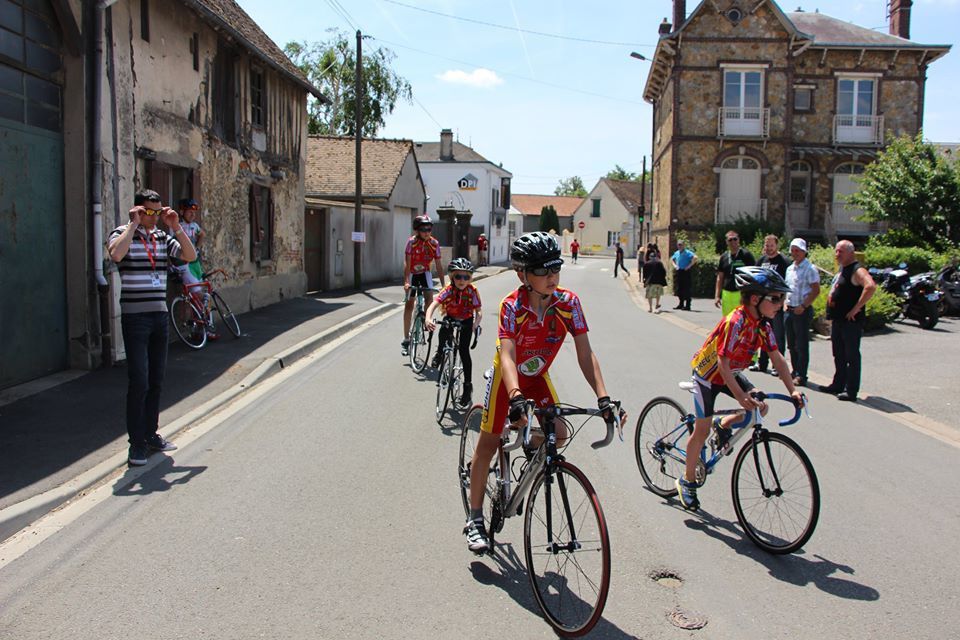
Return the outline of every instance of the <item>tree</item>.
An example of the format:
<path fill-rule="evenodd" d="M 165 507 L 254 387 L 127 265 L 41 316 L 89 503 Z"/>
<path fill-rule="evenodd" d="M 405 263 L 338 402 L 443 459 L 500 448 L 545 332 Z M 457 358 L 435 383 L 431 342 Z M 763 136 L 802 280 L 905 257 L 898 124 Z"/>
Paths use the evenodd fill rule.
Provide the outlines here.
<path fill-rule="evenodd" d="M 957 166 L 938 154 L 934 146 L 923 141 L 919 133 L 915 139 L 905 136 L 892 140 L 876 161 L 867 166 L 860 180 L 860 190 L 847 198 L 848 203 L 864 212 L 862 219 L 870 221 L 889 221 L 893 227 L 888 234 L 898 245 L 911 244 L 924 246 L 940 250 L 946 249 L 949 243 L 960 244 L 960 173 Z"/>
<path fill-rule="evenodd" d="M 336 135 L 355 135 L 355 80 L 356 58 L 355 41 L 350 35 L 337 29 L 328 29 L 331 38 L 324 42 L 288 42 L 283 50 L 314 85 L 331 101 L 325 105 L 312 96 L 308 97 L 309 134 Z M 386 116 L 392 113 L 398 101 L 412 102 L 411 84 L 389 67 L 395 56 L 389 49 L 378 48 L 370 51 L 364 50 L 362 62 L 363 86 L 361 132 L 363 136 L 372 137 L 384 126 Z"/>
<path fill-rule="evenodd" d="M 617 164 L 614 169 L 608 172 L 605 177 L 609 179 L 624 181 L 632 181 L 639 182 L 640 178 L 639 174 L 628 171 Z"/>
<path fill-rule="evenodd" d="M 539 220 L 539 231 L 555 232 L 559 231 L 559 222 L 558 215 L 555 209 L 552 205 L 547 205 L 542 208 Z"/>
<path fill-rule="evenodd" d="M 569 178 L 560 180 L 560 181 L 554 192 L 555 195 L 560 196 L 568 196 L 585 197 L 588 193 L 584 186 L 582 179 L 578 176 L 574 176 Z"/>

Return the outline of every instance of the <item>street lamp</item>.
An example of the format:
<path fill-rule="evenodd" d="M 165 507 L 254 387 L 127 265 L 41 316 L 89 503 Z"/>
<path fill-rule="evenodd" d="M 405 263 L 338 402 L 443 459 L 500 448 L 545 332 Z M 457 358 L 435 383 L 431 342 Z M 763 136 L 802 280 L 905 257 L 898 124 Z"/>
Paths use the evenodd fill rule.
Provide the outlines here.
<path fill-rule="evenodd" d="M 643 61 L 648 61 L 648 58 L 647 58 L 643 55 L 637 52 L 632 52 L 628 55 L 633 58 Z"/>

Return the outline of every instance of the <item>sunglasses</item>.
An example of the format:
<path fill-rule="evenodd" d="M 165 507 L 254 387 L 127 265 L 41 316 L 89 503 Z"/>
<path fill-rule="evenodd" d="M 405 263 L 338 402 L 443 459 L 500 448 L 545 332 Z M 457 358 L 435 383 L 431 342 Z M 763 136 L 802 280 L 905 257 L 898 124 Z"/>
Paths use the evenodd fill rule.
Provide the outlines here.
<path fill-rule="evenodd" d="M 785 297 L 784 295 L 768 295 L 763 297 L 763 299 L 775 304 L 779 304 L 782 303 Z"/>
<path fill-rule="evenodd" d="M 457 274 L 455 275 L 451 275 L 452 279 L 459 281 L 468 281 L 473 277 L 469 274 Z"/>
<path fill-rule="evenodd" d="M 535 276 L 545 276 L 549 274 L 557 274 L 561 272 L 562 265 L 559 265 L 551 267 L 540 267 L 528 269 L 526 272 Z"/>
<path fill-rule="evenodd" d="M 432 227 L 427 226 L 423 226 L 419 228 L 420 233 L 421 232 L 430 232 L 432 231 Z"/>
<path fill-rule="evenodd" d="M 728 243 L 739 242 L 739 238 L 727 238 L 726 241 Z"/>
<path fill-rule="evenodd" d="M 143 215 L 152 216 L 158 216 L 161 214 L 161 210 L 154 210 L 144 208 Z"/>

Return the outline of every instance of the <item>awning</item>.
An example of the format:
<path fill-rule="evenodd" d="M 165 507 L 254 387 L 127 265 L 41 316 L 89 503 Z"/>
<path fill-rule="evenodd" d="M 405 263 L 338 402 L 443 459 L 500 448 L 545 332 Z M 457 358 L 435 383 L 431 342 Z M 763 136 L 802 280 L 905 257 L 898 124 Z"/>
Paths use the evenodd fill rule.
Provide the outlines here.
<path fill-rule="evenodd" d="M 794 158 L 798 158 L 806 156 L 855 156 L 873 159 L 877 158 L 880 150 L 875 148 L 851 147 L 833 147 L 795 146 L 791 148 L 791 153 Z"/>
<path fill-rule="evenodd" d="M 303 199 L 307 208 L 333 208 L 354 209 L 355 205 L 353 201 L 344 201 L 330 200 L 307 196 Z M 386 208 L 370 204 L 362 204 L 360 209 L 375 212 L 382 212 L 390 210 Z"/>

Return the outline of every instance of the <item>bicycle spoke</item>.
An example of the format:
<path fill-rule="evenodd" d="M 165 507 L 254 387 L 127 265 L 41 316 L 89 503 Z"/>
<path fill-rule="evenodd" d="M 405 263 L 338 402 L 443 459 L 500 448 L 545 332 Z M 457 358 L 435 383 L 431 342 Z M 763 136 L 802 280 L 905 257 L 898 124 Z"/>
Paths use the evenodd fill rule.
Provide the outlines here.
<path fill-rule="evenodd" d="M 635 438 L 635 456 L 638 468 L 648 488 L 660 497 L 669 497 L 676 494 L 674 481 L 683 473 L 685 461 L 685 453 L 682 449 L 686 444 L 689 427 L 684 422 L 685 414 L 678 404 L 669 398 L 659 397 L 650 401 L 644 408 L 638 420 Z"/>

